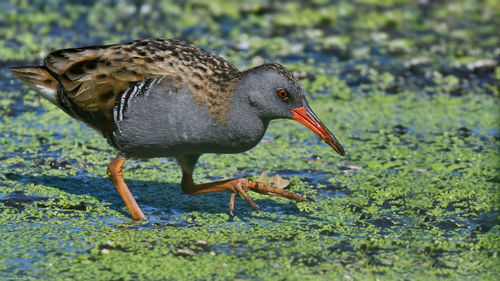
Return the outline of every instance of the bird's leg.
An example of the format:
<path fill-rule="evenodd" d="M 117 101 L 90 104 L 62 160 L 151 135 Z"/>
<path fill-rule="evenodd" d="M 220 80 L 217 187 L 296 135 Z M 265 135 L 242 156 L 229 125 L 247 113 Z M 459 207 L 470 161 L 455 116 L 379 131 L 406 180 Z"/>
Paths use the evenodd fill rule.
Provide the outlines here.
<path fill-rule="evenodd" d="M 213 192 L 226 191 L 230 191 L 231 193 L 229 208 L 230 215 L 233 215 L 235 194 L 239 193 L 255 210 L 259 210 L 258 206 L 253 201 L 247 193 L 248 190 L 266 195 L 279 196 L 295 200 L 296 202 L 306 201 L 306 199 L 296 194 L 290 192 L 286 190 L 271 186 L 262 183 L 249 180 L 244 178 L 240 178 L 202 184 L 194 184 L 191 173 L 183 172 L 183 176 L 181 185 L 183 192 L 192 195 L 196 195 Z"/>
<path fill-rule="evenodd" d="M 116 188 L 124 201 L 132 216 L 133 220 L 144 220 L 146 219 L 141 209 L 134 198 L 126 184 L 123 178 L 123 172 L 122 167 L 126 159 L 118 156 L 109 164 L 107 171 L 110 178 Z"/>

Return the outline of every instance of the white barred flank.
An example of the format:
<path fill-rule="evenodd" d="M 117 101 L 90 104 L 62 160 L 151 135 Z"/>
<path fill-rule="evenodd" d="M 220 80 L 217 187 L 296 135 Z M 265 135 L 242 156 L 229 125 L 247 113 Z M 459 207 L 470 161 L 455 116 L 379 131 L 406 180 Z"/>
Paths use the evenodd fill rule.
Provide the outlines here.
<path fill-rule="evenodd" d="M 142 96 L 147 94 L 150 88 L 161 81 L 163 77 L 162 78 L 148 79 L 137 83 L 131 87 L 126 90 L 122 95 L 120 99 L 119 104 L 115 106 L 113 111 L 114 117 L 115 122 L 122 121 L 125 112 L 128 106 L 130 100 L 133 100 L 137 96 Z"/>

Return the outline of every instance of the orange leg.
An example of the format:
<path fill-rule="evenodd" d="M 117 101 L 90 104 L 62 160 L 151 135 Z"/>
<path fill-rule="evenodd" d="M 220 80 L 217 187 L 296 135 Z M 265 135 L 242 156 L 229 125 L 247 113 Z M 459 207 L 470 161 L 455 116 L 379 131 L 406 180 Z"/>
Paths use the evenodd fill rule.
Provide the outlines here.
<path fill-rule="evenodd" d="M 131 214 L 133 219 L 138 221 L 141 220 L 145 220 L 146 218 L 127 186 L 123 178 L 123 172 L 122 167 L 125 161 L 126 160 L 118 155 L 109 165 L 107 171 L 110 178 L 116 188 L 124 201 Z"/>
<path fill-rule="evenodd" d="M 290 192 L 286 190 L 242 178 L 233 179 L 203 184 L 194 184 L 192 174 L 184 171 L 181 185 L 183 192 L 191 195 L 195 195 L 213 192 L 226 191 L 230 191 L 231 193 L 229 208 L 229 213 L 233 216 L 235 194 L 238 193 L 257 211 L 259 210 L 258 206 L 253 201 L 247 193 L 248 190 L 266 195 L 279 196 L 292 199 L 298 202 L 307 201 L 306 199 L 296 194 Z"/>

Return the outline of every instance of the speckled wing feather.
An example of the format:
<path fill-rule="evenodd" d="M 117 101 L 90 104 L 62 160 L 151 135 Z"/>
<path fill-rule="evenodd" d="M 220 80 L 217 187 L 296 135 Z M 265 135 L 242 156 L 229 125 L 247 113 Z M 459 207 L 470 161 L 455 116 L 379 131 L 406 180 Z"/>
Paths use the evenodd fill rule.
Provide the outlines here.
<path fill-rule="evenodd" d="M 230 100 L 230 78 L 238 74 L 238 69 L 233 65 L 219 56 L 205 51 L 193 45 L 176 40 L 162 39 L 136 40 L 129 43 L 114 45 L 85 47 L 59 50 L 51 53 L 45 58 L 45 66 L 61 85 L 64 93 L 72 102 L 81 109 L 75 113 L 82 111 L 86 115 L 95 115 L 92 122 L 101 124 L 90 124 L 105 130 L 112 122 L 112 110 L 115 103 L 124 91 L 138 82 L 146 79 L 167 76 L 173 77 L 177 82 L 189 87 L 199 104 L 205 104 L 215 119 L 223 119 L 225 113 L 222 109 L 224 104 Z M 85 121 L 89 122 L 88 117 L 78 116 Z"/>

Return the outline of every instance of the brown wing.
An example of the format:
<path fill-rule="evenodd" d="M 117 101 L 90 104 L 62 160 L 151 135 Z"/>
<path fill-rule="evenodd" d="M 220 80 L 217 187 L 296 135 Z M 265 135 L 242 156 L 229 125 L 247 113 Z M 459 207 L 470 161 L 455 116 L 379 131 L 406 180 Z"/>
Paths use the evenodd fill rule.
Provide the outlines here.
<path fill-rule="evenodd" d="M 201 100 L 211 92 L 221 90 L 217 86 L 221 80 L 227 80 L 238 72 L 237 68 L 222 58 L 197 47 L 177 40 L 159 39 L 150 39 L 115 45 L 85 47 L 59 50 L 51 53 L 45 58 L 45 65 L 49 71 L 60 83 L 64 92 L 71 101 L 88 114 L 99 116 L 101 123 L 107 126 L 92 124 L 102 129 L 113 123 L 112 112 L 115 102 L 123 92 L 137 82 L 152 78 L 163 76 L 171 76 L 184 83 L 192 89 L 194 94 Z"/>

